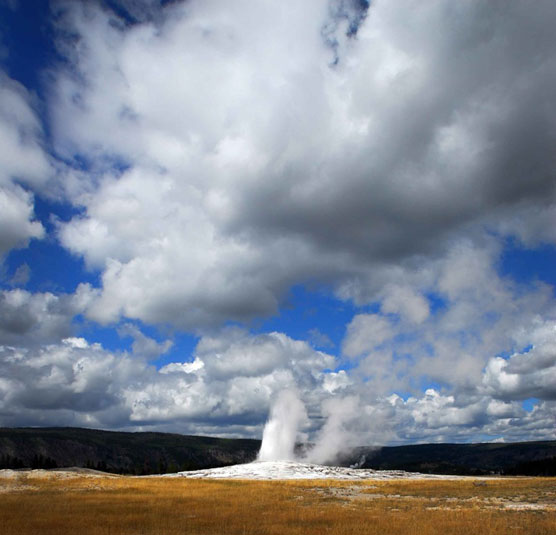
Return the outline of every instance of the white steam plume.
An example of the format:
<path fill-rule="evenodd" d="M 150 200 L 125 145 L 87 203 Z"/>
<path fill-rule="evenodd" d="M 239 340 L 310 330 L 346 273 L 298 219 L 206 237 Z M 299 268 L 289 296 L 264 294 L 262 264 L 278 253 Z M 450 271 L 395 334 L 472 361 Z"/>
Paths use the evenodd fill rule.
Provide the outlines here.
<path fill-rule="evenodd" d="M 264 428 L 262 442 L 258 457 L 259 461 L 296 460 L 319 464 L 332 464 L 336 462 L 344 455 L 350 455 L 354 447 L 365 445 L 360 442 L 368 439 L 369 419 L 360 405 L 360 399 L 356 396 L 348 396 L 341 398 L 332 398 L 324 401 L 322 405 L 322 415 L 327 419 L 317 435 L 314 445 L 303 455 L 298 459 L 295 454 L 295 446 L 299 427 L 308 420 L 305 406 L 294 390 L 285 390 L 279 394 L 272 405 L 269 418 Z"/>
<path fill-rule="evenodd" d="M 348 397 L 338 399 L 336 398 L 325 400 L 322 406 L 322 412 L 327 418 L 318 435 L 314 447 L 306 454 L 306 461 L 319 464 L 325 464 L 334 462 L 342 452 L 347 452 L 356 445 L 361 445 L 355 443 L 356 437 L 353 431 L 349 429 L 356 419 L 360 418 L 359 399 L 355 396 L 346 396 Z"/>
<path fill-rule="evenodd" d="M 291 390 L 285 390 L 280 393 L 272 406 L 269 419 L 264 427 L 262 442 L 258 457 L 259 461 L 294 460 L 295 458 L 294 449 L 297 436 L 298 428 L 307 418 L 305 407 L 295 392 Z"/>

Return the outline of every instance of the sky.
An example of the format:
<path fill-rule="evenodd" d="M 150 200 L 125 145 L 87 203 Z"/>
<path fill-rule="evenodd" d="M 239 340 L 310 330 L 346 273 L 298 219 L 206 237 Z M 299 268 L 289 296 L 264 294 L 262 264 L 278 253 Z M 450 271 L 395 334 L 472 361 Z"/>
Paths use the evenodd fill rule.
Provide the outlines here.
<path fill-rule="evenodd" d="M 303 403 L 300 438 L 341 437 L 341 445 L 395 444 L 556 439 L 556 71 L 556 3 L 508 1 L 312 0 L 72 0 L 0 0 L 0 426 L 64 426 L 260 438 L 272 403 L 287 391 Z"/>

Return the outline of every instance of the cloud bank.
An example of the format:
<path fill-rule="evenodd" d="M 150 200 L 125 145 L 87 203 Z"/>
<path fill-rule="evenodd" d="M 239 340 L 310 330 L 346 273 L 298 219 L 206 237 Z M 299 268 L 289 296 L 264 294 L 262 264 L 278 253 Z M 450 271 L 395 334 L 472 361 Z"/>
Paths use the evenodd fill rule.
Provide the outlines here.
<path fill-rule="evenodd" d="M 102 288 L 88 315 L 104 323 L 123 316 L 192 329 L 229 320 L 243 321 L 276 312 L 281 297 L 294 280 L 319 280 L 331 285 L 340 297 L 362 304 L 376 298 L 378 290 L 399 276 L 395 269 L 420 269 L 423 255 L 442 255 L 459 236 L 511 228 L 512 222 L 532 206 L 550 209 L 554 198 L 553 103 L 555 45 L 549 23 L 550 2 L 531 10 L 516 3 L 504 8 L 474 2 L 456 7 L 444 2 L 417 7 L 401 2 L 373 4 L 354 37 L 346 37 L 342 20 L 336 20 L 333 49 L 323 35 L 335 15 L 329 4 L 314 1 L 298 6 L 272 2 L 252 3 L 191 2 L 168 5 L 160 22 L 126 26 L 94 4 L 62 4 L 59 23 L 73 32 L 68 68 L 59 70 L 51 91 L 56 149 L 69 159 L 78 155 L 95 166 L 96 184 L 71 199 L 83 206 L 83 214 L 60 226 L 60 239 L 66 247 L 103 272 Z M 407 296 L 389 297 L 392 311 Z M 115 174 L 113 162 L 121 162 L 125 169 Z"/>
<path fill-rule="evenodd" d="M 553 288 L 544 282 L 521 283 L 500 273 L 500 258 L 508 241 L 529 249 L 542 243 L 555 245 L 556 41 L 552 27 L 556 6 L 548 0 L 530 6 L 519 2 L 441 1 L 416 5 L 406 0 L 362 2 L 308 0 L 303 2 L 193 0 L 169 3 L 124 1 L 115 12 L 102 2 L 53 2 L 51 15 L 59 61 L 46 69 L 48 147 L 32 93 L 5 75 L 0 96 L 0 256 L 46 235 L 45 225 L 34 218 L 34 194 L 53 197 L 71 207 L 70 216 L 52 218 L 51 237 L 99 277 L 99 284 L 82 283 L 72 295 L 4 288 L 0 301 L 3 425 L 40 423 L 165 429 L 231 435 L 259 435 L 271 400 L 280 390 L 297 389 L 307 409 L 306 433 L 362 443 L 434 440 L 553 438 L 556 309 Z M 293 285 L 323 289 L 354 310 L 336 353 L 328 335 L 316 329 L 303 340 L 284 332 L 256 332 L 257 322 L 280 312 Z M 80 337 L 79 323 L 119 329 L 120 337 L 133 337 L 132 349 L 111 350 Z M 199 338 L 193 353 L 161 366 L 154 361 L 171 350 L 174 334 L 193 333 Z M 156 340 L 144 333 L 154 326 L 164 334 Z M 328 354 L 311 345 L 317 338 L 326 342 Z M 531 411 L 521 403 L 534 398 Z"/>

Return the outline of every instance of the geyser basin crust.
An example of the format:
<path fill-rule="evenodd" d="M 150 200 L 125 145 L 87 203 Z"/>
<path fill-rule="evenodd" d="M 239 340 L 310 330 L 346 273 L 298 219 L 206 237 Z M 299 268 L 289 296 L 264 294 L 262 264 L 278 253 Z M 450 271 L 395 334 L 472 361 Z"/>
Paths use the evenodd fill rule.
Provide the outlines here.
<path fill-rule="evenodd" d="M 376 480 L 389 479 L 458 479 L 458 476 L 446 476 L 412 473 L 401 471 L 380 471 L 368 469 L 358 469 L 314 464 L 291 461 L 255 461 L 255 462 L 218 468 L 181 472 L 174 474 L 167 474 L 166 477 L 174 477 L 222 479 L 282 480 L 321 479 L 354 480 L 365 480 L 372 479 Z"/>

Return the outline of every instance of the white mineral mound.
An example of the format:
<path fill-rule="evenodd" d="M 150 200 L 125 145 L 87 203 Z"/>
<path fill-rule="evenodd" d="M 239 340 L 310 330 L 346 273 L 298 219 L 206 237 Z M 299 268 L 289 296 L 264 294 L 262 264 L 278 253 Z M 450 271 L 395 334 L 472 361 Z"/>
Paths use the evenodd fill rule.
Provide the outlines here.
<path fill-rule="evenodd" d="M 419 478 L 442 478 L 446 476 L 439 476 L 411 473 L 400 471 L 379 471 L 368 469 L 360 469 L 312 464 L 292 461 L 255 461 L 255 462 L 211 469 L 181 472 L 174 474 L 167 474 L 166 477 L 225 479 L 277 480 L 324 479 L 349 480 Z"/>

